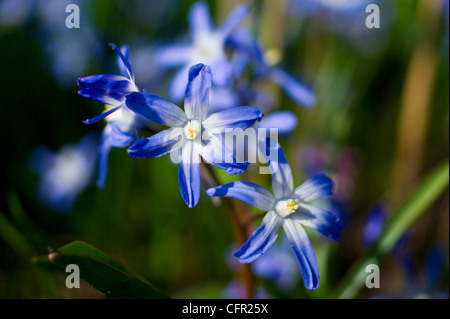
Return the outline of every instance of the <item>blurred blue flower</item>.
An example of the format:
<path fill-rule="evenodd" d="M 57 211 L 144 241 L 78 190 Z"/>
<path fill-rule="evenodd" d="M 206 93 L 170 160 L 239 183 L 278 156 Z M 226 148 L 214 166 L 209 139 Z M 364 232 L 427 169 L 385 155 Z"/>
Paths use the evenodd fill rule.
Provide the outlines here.
<path fill-rule="evenodd" d="M 11 28 L 20 26 L 26 22 L 30 16 L 36 0 L 0 0 L 0 29 L 5 28 Z"/>
<path fill-rule="evenodd" d="M 426 251 L 425 257 L 420 268 L 418 268 L 413 256 L 409 251 L 400 258 L 400 263 L 405 276 L 405 286 L 403 291 L 398 295 L 384 295 L 373 297 L 379 299 L 387 299 L 391 298 L 400 299 L 449 299 L 448 287 L 445 292 L 440 285 L 442 281 L 445 271 L 448 258 L 448 249 L 446 249 L 439 244 L 432 244 L 430 248 Z"/>
<path fill-rule="evenodd" d="M 276 111 L 264 117 L 260 122 L 255 125 L 256 128 L 264 128 L 268 131 L 272 128 L 276 128 L 279 134 L 286 134 L 292 132 L 297 126 L 298 120 L 295 114 L 289 111 Z"/>
<path fill-rule="evenodd" d="M 227 44 L 236 50 L 232 60 L 235 78 L 239 78 L 245 70 L 248 65 L 252 66 L 252 74 L 255 81 L 271 81 L 278 84 L 293 101 L 302 106 L 308 108 L 313 107 L 316 103 L 316 99 L 314 93 L 305 85 L 300 81 L 289 74 L 277 65 L 279 61 L 279 53 L 269 52 L 256 40 L 247 28 L 242 27 L 232 33 L 228 39 Z M 266 104 L 270 104 L 270 98 L 266 96 L 252 85 L 246 87 L 246 94 L 267 100 Z"/>
<path fill-rule="evenodd" d="M 296 262 L 293 257 L 291 252 L 288 248 L 284 241 L 279 245 L 274 245 L 271 250 L 253 262 L 252 269 L 257 276 L 267 279 L 274 283 L 278 288 L 284 291 L 291 290 L 298 284 L 298 272 Z"/>
<path fill-rule="evenodd" d="M 243 155 L 245 159 L 245 154 L 248 159 L 253 159 L 255 162 L 258 155 L 258 141 L 264 140 L 268 137 L 275 138 L 274 134 L 288 137 L 288 133 L 292 132 L 297 127 L 298 119 L 294 113 L 287 111 L 277 111 L 263 117 L 261 121 L 257 123 L 247 130 L 240 132 L 236 132 L 236 149 L 240 150 L 244 150 Z M 255 138 L 250 138 L 252 132 L 248 132 L 252 129 L 255 133 Z"/>
<path fill-rule="evenodd" d="M 49 205 L 56 211 L 63 214 L 70 212 L 77 197 L 91 182 L 95 169 L 95 162 L 97 155 L 96 149 L 98 145 L 98 138 L 92 134 L 87 134 L 77 145 L 65 145 L 57 154 L 46 148 L 40 147 L 33 151 L 30 159 L 32 168 L 41 178 L 38 190 L 39 196 L 41 200 Z"/>
<path fill-rule="evenodd" d="M 233 280 L 226 286 L 223 292 L 223 298 L 228 299 L 245 299 L 247 298 L 247 294 L 245 285 L 242 281 L 238 280 Z M 254 288 L 254 294 L 253 298 L 256 299 L 270 299 L 271 297 L 264 289 L 262 286 L 259 285 Z"/>
<path fill-rule="evenodd" d="M 58 85 L 72 87 L 75 80 L 86 72 L 93 57 L 101 57 L 103 53 L 99 44 L 98 35 L 92 21 L 93 17 L 89 8 L 92 2 L 85 0 L 35 0 L 37 9 L 33 11 L 37 19 L 37 28 L 32 29 L 37 35 L 45 54 L 45 62 L 46 68 L 49 68 Z M 67 17 L 66 8 L 68 4 L 75 4 L 80 7 L 81 17 L 81 27 L 78 29 L 68 29 L 64 23 Z"/>
<path fill-rule="evenodd" d="M 357 35 L 361 33 L 367 33 L 367 29 L 365 24 L 365 20 L 367 16 L 366 9 L 367 5 L 372 4 L 380 5 L 381 0 L 289 0 L 288 14 L 305 15 L 311 16 L 322 20 L 326 20 L 327 22 L 320 25 L 327 28 L 332 32 L 342 35 Z M 383 26 L 387 22 L 383 18 Z M 386 17 L 387 15 L 382 16 Z"/>
<path fill-rule="evenodd" d="M 298 267 L 295 259 L 290 249 L 287 241 L 283 239 L 280 244 L 276 244 L 268 251 L 252 263 L 251 266 L 253 274 L 257 276 L 268 280 L 274 284 L 279 289 L 285 292 L 296 287 L 299 278 Z M 232 245 L 226 250 L 225 255 L 227 263 L 233 272 L 238 272 L 242 265 L 237 262 L 236 258 L 234 258 L 233 253 L 236 249 L 236 245 Z"/>
<path fill-rule="evenodd" d="M 295 13 L 304 12 L 311 14 L 315 14 L 319 13 L 324 10 L 330 10 L 351 16 L 353 14 L 362 10 L 364 11 L 365 7 L 369 4 L 377 2 L 377 0 L 290 0 L 290 6 L 287 8 L 294 10 Z"/>
<path fill-rule="evenodd" d="M 129 52 L 128 46 L 123 46 L 120 50 L 112 43 L 112 47 L 118 55 L 117 63 L 122 75 L 114 75 L 106 74 L 83 77 L 78 80 L 78 84 L 81 89 L 78 93 L 82 96 L 97 102 L 104 103 L 107 109 L 105 112 L 93 118 L 84 121 L 85 124 L 92 124 L 106 118 L 107 124 L 103 131 L 99 151 L 100 156 L 99 163 L 99 172 L 97 182 L 98 188 L 103 188 L 105 185 L 108 167 L 108 161 L 109 153 L 112 147 L 123 148 L 128 146 L 137 138 L 135 133 L 144 127 L 144 120 L 129 110 L 125 104 L 125 99 L 126 95 L 132 92 L 138 92 L 139 90 L 135 83 L 134 73 L 128 60 Z"/>
<path fill-rule="evenodd" d="M 320 197 L 332 194 L 333 182 L 323 174 L 311 178 L 294 190 L 293 185 L 293 179 L 291 169 L 279 144 L 272 140 L 268 139 L 260 143 L 260 151 L 266 156 L 272 175 L 272 188 L 273 194 L 261 186 L 250 182 L 240 181 L 230 183 L 206 190 L 209 196 L 219 196 L 232 197 L 257 208 L 268 211 L 258 229 L 253 233 L 249 239 L 235 254 L 241 263 L 248 263 L 254 261 L 272 247 L 278 235 L 279 229 L 283 226 L 298 263 L 306 289 L 312 290 L 317 289 L 319 285 L 319 274 L 317 261 L 314 251 L 302 225 L 313 228 L 334 240 L 339 240 L 343 225 L 342 221 L 329 212 L 319 208 L 305 204 Z M 276 160 L 271 160 L 276 155 Z"/>
<path fill-rule="evenodd" d="M 352 210 L 351 200 L 354 190 L 358 169 L 358 152 L 354 149 L 350 148 L 346 148 L 336 154 L 334 145 L 327 143 L 311 143 L 303 146 L 299 149 L 296 155 L 297 160 L 301 165 L 307 177 L 312 177 L 322 172 L 327 172 L 332 176 L 335 182 L 334 197 L 321 200 L 321 206 L 345 222 L 352 218 Z"/>
<path fill-rule="evenodd" d="M 232 78 L 232 66 L 225 52 L 225 42 L 230 33 L 235 30 L 248 14 L 250 9 L 249 5 L 239 5 L 232 11 L 228 17 L 218 28 L 214 29 L 212 20 L 207 3 L 203 2 L 198 2 L 193 4 L 188 13 L 188 21 L 192 40 L 192 44 L 172 44 L 162 48 L 156 53 L 155 58 L 158 64 L 162 67 L 180 67 L 171 82 L 169 90 L 169 95 L 171 99 L 178 102 L 182 100 L 187 81 L 188 72 L 191 66 L 195 64 L 202 63 L 210 66 L 214 75 L 213 80 L 214 85 L 220 87 L 224 87 L 228 85 Z"/>
<path fill-rule="evenodd" d="M 377 0 L 289 0 L 289 4 L 287 7 L 287 14 L 294 15 L 296 21 L 302 22 L 306 20 L 303 18 L 306 16 L 314 20 L 319 28 L 323 28 L 332 33 L 340 37 L 344 37 L 350 39 L 352 45 L 360 51 L 372 54 L 381 50 L 386 44 L 396 10 L 397 3 L 395 1 Z M 366 26 L 366 20 L 370 13 L 366 12 L 366 7 L 370 4 L 376 4 L 380 9 L 381 14 L 380 23 L 381 28 L 371 29 Z"/>
<path fill-rule="evenodd" d="M 376 241 L 380 238 L 388 220 L 389 215 L 389 211 L 387 203 L 379 201 L 370 209 L 365 219 L 364 224 L 362 230 L 362 242 L 365 249 L 369 248 L 376 243 Z M 412 232 L 410 230 L 404 234 L 400 238 L 395 244 L 394 251 L 397 257 L 406 259 L 408 258 L 404 258 L 407 254 L 408 246 L 412 236 Z"/>
<path fill-rule="evenodd" d="M 171 127 L 148 138 L 141 138 L 128 149 L 129 154 L 136 158 L 154 158 L 169 154 L 177 156 L 171 160 L 179 163 L 179 169 L 178 178 L 180 191 L 184 201 L 191 209 L 198 203 L 200 195 L 200 162 L 202 157 L 207 163 L 225 170 L 230 175 L 243 173 L 248 166 L 247 162 L 237 163 L 232 153 L 227 149 L 221 136 L 227 129 L 246 129 L 262 118 L 263 114 L 258 108 L 247 106 L 234 107 L 221 112 L 208 114 L 209 98 L 209 90 L 212 84 L 212 73 L 208 65 L 196 64 L 190 70 L 184 105 L 184 111 L 176 105 L 162 98 L 152 94 L 132 93 L 126 96 L 126 105 L 134 112 L 151 121 Z"/>
<path fill-rule="evenodd" d="M 380 202 L 373 206 L 369 212 L 364 224 L 363 229 L 363 242 L 366 247 L 369 247 L 373 245 L 379 237 L 383 229 L 388 216 L 387 213 L 387 208 L 385 204 Z"/>

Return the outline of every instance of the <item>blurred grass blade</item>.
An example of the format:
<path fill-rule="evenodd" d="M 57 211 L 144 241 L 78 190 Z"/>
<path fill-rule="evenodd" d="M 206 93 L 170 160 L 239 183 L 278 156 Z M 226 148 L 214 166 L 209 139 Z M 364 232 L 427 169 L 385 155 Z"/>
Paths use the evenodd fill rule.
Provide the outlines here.
<path fill-rule="evenodd" d="M 14 252 L 21 256 L 26 263 L 25 267 L 29 267 L 37 280 L 39 286 L 43 297 L 48 298 L 57 298 L 57 289 L 48 271 L 36 267 L 30 263 L 30 258 L 37 254 L 36 250 L 22 234 L 21 232 L 17 230 L 2 211 L 0 211 L 0 239 L 2 238 Z"/>
<path fill-rule="evenodd" d="M 128 270 L 122 265 L 104 253 L 89 244 L 82 242 L 74 242 L 62 247 L 46 256 L 41 256 L 34 259 L 35 263 L 39 265 L 59 269 L 65 271 L 68 264 L 75 264 L 79 266 L 80 270 L 80 277 L 90 285 L 109 298 L 141 298 L 162 299 L 169 298 L 156 288 Z"/>
<path fill-rule="evenodd" d="M 29 258 L 36 253 L 34 249 L 28 242 L 20 232 L 11 224 L 9 220 L 1 210 L 0 212 L 0 237 L 2 237 L 9 246 L 21 256 L 25 258 Z"/>
<path fill-rule="evenodd" d="M 35 247 L 46 247 L 51 245 L 51 241 L 50 241 L 45 233 L 30 220 L 22 205 L 19 197 L 17 193 L 13 190 L 9 190 L 6 195 L 7 202 L 11 219 L 16 226 L 17 230 L 26 235 L 29 242 Z"/>
<path fill-rule="evenodd" d="M 406 200 L 392 216 L 387 223 L 383 232 L 374 247 L 355 264 L 331 298 L 352 298 L 356 297 L 363 286 L 368 273 L 365 272 L 366 266 L 370 264 L 379 264 L 382 259 L 393 249 L 398 241 L 408 229 L 435 201 L 443 192 L 447 187 L 449 183 L 449 160 L 440 165 L 429 174 L 422 181 L 408 197 Z"/>

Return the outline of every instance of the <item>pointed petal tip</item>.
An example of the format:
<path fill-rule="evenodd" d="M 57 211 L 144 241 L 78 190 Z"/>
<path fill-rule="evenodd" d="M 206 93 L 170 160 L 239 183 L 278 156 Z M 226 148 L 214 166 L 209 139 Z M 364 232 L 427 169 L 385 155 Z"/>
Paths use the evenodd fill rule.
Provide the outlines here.
<path fill-rule="evenodd" d="M 189 76 L 188 78 L 190 82 L 202 72 L 206 73 L 211 76 L 212 74 L 211 69 L 209 66 L 202 63 L 198 63 L 198 64 L 191 66 L 191 68 L 189 70 Z"/>
<path fill-rule="evenodd" d="M 96 183 L 98 188 L 101 190 L 103 190 L 105 186 L 105 183 L 102 181 L 97 181 L 97 183 Z"/>
<path fill-rule="evenodd" d="M 215 188 L 210 188 L 205 191 L 207 195 L 212 197 L 213 195 L 214 197 L 215 192 Z"/>
<path fill-rule="evenodd" d="M 195 201 L 184 200 L 189 209 L 191 209 L 195 207 L 198 203 L 198 199 L 196 203 Z"/>
<path fill-rule="evenodd" d="M 127 150 L 127 152 L 131 157 L 136 158 L 143 158 L 140 156 L 138 156 L 139 152 L 141 149 L 147 142 L 145 137 L 142 137 L 135 141 L 135 143 L 130 146 Z"/>

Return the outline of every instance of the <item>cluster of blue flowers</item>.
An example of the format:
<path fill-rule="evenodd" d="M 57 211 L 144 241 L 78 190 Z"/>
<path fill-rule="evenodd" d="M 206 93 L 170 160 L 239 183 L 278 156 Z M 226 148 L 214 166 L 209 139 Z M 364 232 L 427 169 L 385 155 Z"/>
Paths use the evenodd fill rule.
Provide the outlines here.
<path fill-rule="evenodd" d="M 120 48 L 110 44 L 118 56 L 118 66 L 122 75 L 105 74 L 83 77 L 78 80 L 81 96 L 106 105 L 106 112 L 83 122 L 90 125 L 104 119 L 108 122 L 103 131 L 98 153 L 99 171 L 97 183 L 101 189 L 105 186 L 110 148 L 128 148 L 128 154 L 134 158 L 155 158 L 170 154 L 171 160 L 179 164 L 178 179 L 180 194 L 189 208 L 195 207 L 199 201 L 201 190 L 200 168 L 202 160 L 207 164 L 225 170 L 228 175 L 242 174 L 251 163 L 236 158 L 234 149 L 230 149 L 222 137 L 228 132 L 243 131 L 257 124 L 267 128 L 279 128 L 281 133 L 287 133 L 295 128 L 297 120 L 294 114 L 286 111 L 274 112 L 262 120 L 264 115 L 262 109 L 247 105 L 254 101 L 267 105 L 271 105 L 271 98 L 253 87 L 253 81 L 271 81 L 278 84 L 297 104 L 311 108 L 315 103 L 314 94 L 303 84 L 267 59 L 263 48 L 247 29 L 239 27 L 251 8 L 246 5 L 237 6 L 219 27 L 214 28 L 207 4 L 201 2 L 193 5 L 189 12 L 188 20 L 191 32 L 192 43 L 171 45 L 160 49 L 155 58 L 159 66 L 179 68 L 169 86 L 169 97 L 177 103 L 181 101 L 184 93 L 184 109 L 161 97 L 147 92 L 136 85 L 133 70 L 129 61 L 129 49 L 126 45 Z M 205 190 L 208 196 L 232 197 L 266 212 L 261 224 L 235 254 L 241 263 L 251 263 L 271 248 L 277 238 L 280 227 L 284 229 L 301 271 L 305 287 L 310 290 L 318 289 L 319 283 L 319 273 L 317 259 L 303 226 L 312 228 L 334 240 L 339 240 L 343 225 L 340 219 L 328 211 L 307 204 L 323 196 L 332 195 L 333 181 L 323 174 L 316 175 L 295 189 L 291 168 L 279 143 L 265 136 L 258 141 L 259 150 L 269 167 L 272 175 L 272 192 L 259 185 L 245 181 L 237 181 Z M 148 137 L 137 137 L 146 131 L 150 122 L 169 127 Z M 252 70 L 249 84 L 239 80 L 246 69 Z"/>

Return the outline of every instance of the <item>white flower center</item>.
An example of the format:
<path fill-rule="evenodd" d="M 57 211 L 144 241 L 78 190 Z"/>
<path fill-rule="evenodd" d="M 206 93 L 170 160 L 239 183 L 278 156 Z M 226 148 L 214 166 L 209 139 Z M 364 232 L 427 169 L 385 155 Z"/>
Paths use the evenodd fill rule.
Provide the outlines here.
<path fill-rule="evenodd" d="M 112 122 L 124 132 L 129 132 L 134 130 L 135 124 L 135 116 L 133 112 L 126 107 L 123 107 L 106 117 L 105 120 L 107 122 Z M 110 110 L 116 106 L 106 105 L 105 106 L 105 112 L 109 111 Z"/>
<path fill-rule="evenodd" d="M 184 130 L 185 137 L 191 140 L 194 140 L 197 136 L 200 131 L 200 125 L 199 121 L 193 120 L 191 120 L 185 125 Z"/>
<path fill-rule="evenodd" d="M 220 37 L 219 37 L 214 34 L 205 34 L 198 38 L 195 42 L 194 47 L 195 49 L 191 64 L 200 63 L 210 64 L 212 60 L 223 54 L 223 44 Z"/>
<path fill-rule="evenodd" d="M 286 200 L 281 200 L 276 203 L 275 208 L 276 213 L 281 217 L 284 218 L 293 213 L 300 207 L 294 199 L 288 199 Z"/>
<path fill-rule="evenodd" d="M 89 173 L 89 163 L 84 154 L 74 147 L 65 147 L 58 155 L 47 177 L 48 180 L 57 188 L 62 192 L 77 192 L 81 189 L 88 183 L 90 175 Z"/>

